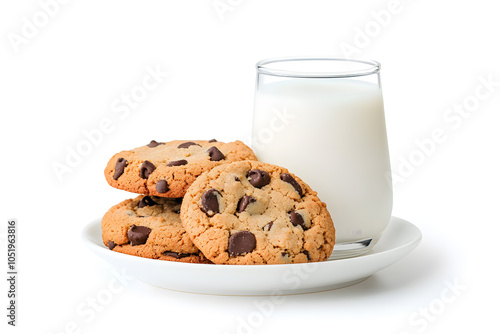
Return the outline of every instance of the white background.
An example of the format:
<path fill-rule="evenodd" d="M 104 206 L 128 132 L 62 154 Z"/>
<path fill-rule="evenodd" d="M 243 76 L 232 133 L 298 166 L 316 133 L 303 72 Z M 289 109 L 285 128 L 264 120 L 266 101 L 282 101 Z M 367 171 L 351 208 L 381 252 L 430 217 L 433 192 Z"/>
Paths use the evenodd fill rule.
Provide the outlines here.
<path fill-rule="evenodd" d="M 1 37 L 0 47 L 1 177 L 1 269 L 5 272 L 6 219 L 19 219 L 19 267 L 18 328 L 6 326 L 6 280 L 1 280 L 2 327 L 13 333 L 63 333 L 75 323 L 79 333 L 162 332 L 235 333 L 240 321 L 256 310 L 256 298 L 206 296 L 167 291 L 133 280 L 91 319 L 78 313 L 76 309 L 105 289 L 113 276 L 109 266 L 86 249 L 80 240 L 81 229 L 90 221 L 103 215 L 108 208 L 131 195 L 108 186 L 102 173 L 106 163 L 114 153 L 156 140 L 197 139 L 242 140 L 249 143 L 255 79 L 254 64 L 263 57 L 312 55 L 343 56 L 342 44 L 358 48 L 350 56 L 380 60 L 392 165 L 396 173 L 403 160 L 418 157 L 416 141 L 427 140 L 436 129 L 442 129 L 447 136 L 396 185 L 393 214 L 416 224 L 423 232 L 423 242 L 409 256 L 358 285 L 331 292 L 289 297 L 261 325 L 250 330 L 255 333 L 335 332 L 342 333 L 419 333 L 484 332 L 496 325 L 496 303 L 500 297 L 495 261 L 499 234 L 499 153 L 500 59 L 498 10 L 488 0 L 464 1 L 401 0 L 397 6 L 388 1 L 273 1 L 225 0 L 231 7 L 222 14 L 215 9 L 213 0 L 199 1 L 71 1 L 51 8 L 52 14 L 45 23 L 40 1 L 4 1 L 0 6 Z M 97 128 L 103 119 L 110 119 L 113 128 L 59 181 L 52 166 L 55 162 L 64 163 L 67 153 L 85 140 L 84 132 Z M 147 76 L 147 67 L 169 73 L 127 116 L 113 111 L 123 94 L 128 94 Z M 482 78 L 497 82 L 488 98 L 473 100 Z M 448 109 L 470 102 L 468 117 L 445 121 Z M 449 283 L 460 285 L 453 301 L 443 302 L 440 295 Z M 396 8 L 381 24 L 373 14 Z M 359 32 L 368 29 L 371 36 L 362 40 Z M 27 21 L 41 26 L 30 33 Z M 428 319 L 419 315 L 430 309 Z"/>

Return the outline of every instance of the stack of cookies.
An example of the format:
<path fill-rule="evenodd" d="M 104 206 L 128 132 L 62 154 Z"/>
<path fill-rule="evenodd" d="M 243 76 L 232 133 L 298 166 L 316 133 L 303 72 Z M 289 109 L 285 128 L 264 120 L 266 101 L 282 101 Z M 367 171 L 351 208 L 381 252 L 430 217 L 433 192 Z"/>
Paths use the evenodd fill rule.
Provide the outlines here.
<path fill-rule="evenodd" d="M 147 258 L 194 263 L 237 264 L 273 264 L 314 262 L 327 260 L 332 252 L 335 240 L 335 232 L 332 219 L 325 205 L 308 185 L 284 168 L 258 161 L 252 150 L 240 141 L 225 143 L 214 140 L 157 142 L 153 140 L 147 145 L 113 155 L 105 170 L 106 179 L 111 186 L 141 195 L 133 199 L 126 200 L 112 207 L 102 218 L 102 235 L 104 244 L 114 251 Z"/>

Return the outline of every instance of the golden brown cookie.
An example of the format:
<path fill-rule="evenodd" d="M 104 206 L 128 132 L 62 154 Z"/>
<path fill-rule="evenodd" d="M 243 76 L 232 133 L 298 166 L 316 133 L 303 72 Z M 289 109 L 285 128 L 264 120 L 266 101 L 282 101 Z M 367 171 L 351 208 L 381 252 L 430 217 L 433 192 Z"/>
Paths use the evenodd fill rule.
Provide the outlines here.
<path fill-rule="evenodd" d="M 300 179 L 282 167 L 255 161 L 243 161 L 217 167 L 201 175 L 191 186 L 184 197 L 181 209 L 181 219 L 183 224 L 194 243 L 208 259 L 217 264 L 274 264 L 325 261 L 330 257 L 335 241 L 335 231 L 332 219 L 324 203 L 320 201 L 315 192 Z"/>
<path fill-rule="evenodd" d="M 240 141 L 225 143 L 214 140 L 206 141 L 191 141 L 179 140 L 163 143 L 152 140 L 148 145 L 115 154 L 109 161 L 105 170 L 105 176 L 108 183 L 113 187 L 135 193 L 165 197 L 176 198 L 183 197 L 187 189 L 197 177 L 205 171 L 222 164 L 245 160 L 258 160 L 250 148 Z"/>
<path fill-rule="evenodd" d="M 210 263 L 193 243 L 187 234 L 181 222 L 179 214 L 182 199 L 173 199 L 145 196 L 141 195 L 134 199 L 128 199 L 112 207 L 104 216 L 102 220 L 102 236 L 104 244 L 112 250 L 131 255 L 162 260 L 197 263 Z"/>

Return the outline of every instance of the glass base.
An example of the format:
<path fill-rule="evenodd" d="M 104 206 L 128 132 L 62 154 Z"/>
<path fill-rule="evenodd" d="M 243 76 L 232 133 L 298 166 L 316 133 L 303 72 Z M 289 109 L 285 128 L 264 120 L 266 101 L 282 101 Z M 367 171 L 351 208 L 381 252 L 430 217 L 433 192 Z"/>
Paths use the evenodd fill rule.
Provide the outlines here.
<path fill-rule="evenodd" d="M 339 259 L 350 258 L 355 257 L 361 255 L 370 250 L 371 250 L 378 240 L 380 238 L 370 238 L 356 241 L 340 243 L 336 243 L 333 250 L 332 254 L 329 258 L 334 260 Z"/>

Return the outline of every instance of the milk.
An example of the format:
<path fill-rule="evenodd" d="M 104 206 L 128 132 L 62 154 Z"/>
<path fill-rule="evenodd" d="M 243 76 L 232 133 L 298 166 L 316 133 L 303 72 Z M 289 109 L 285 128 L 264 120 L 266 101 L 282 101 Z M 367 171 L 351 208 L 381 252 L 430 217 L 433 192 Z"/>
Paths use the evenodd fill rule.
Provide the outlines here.
<path fill-rule="evenodd" d="M 320 199 L 326 203 L 334 221 L 336 232 L 336 243 L 342 243 L 373 238 L 377 239 L 386 226 L 391 216 L 392 204 L 392 191 L 390 179 L 390 168 L 385 123 L 382 93 L 378 85 L 364 82 L 355 79 L 307 78 L 295 79 L 281 78 L 281 81 L 259 85 L 256 92 L 253 129 L 252 145 L 258 158 L 262 161 L 286 167 L 316 190 Z"/>

